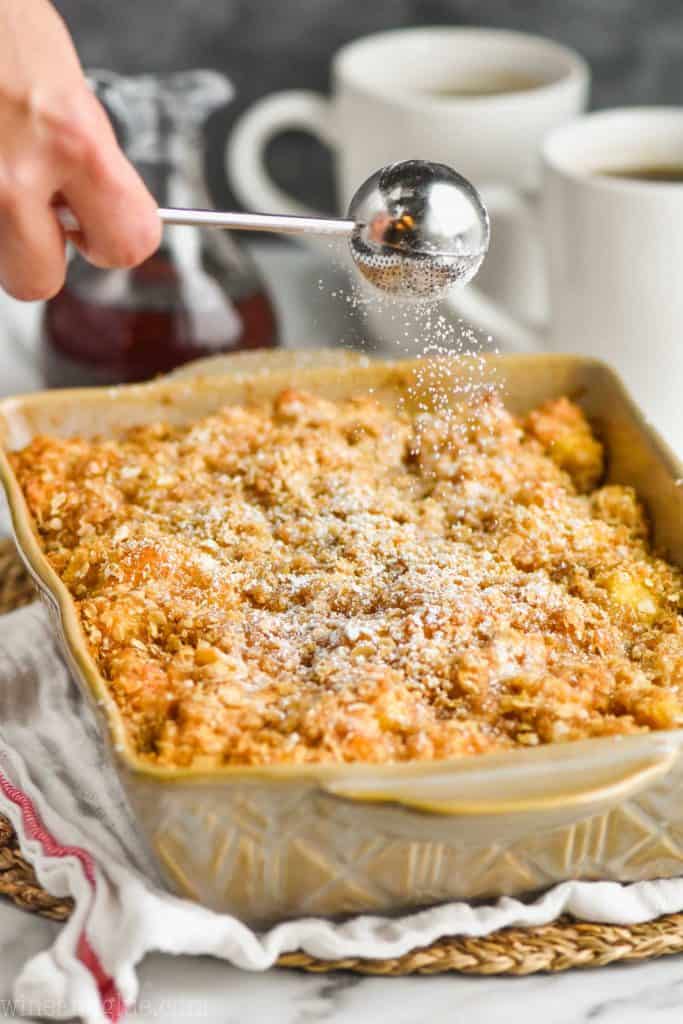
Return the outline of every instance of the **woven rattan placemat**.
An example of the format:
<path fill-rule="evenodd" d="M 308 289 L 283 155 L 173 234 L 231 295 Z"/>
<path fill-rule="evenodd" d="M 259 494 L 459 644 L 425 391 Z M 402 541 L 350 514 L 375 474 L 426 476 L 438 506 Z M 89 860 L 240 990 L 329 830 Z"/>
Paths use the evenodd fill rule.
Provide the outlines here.
<path fill-rule="evenodd" d="M 651 922 L 629 927 L 586 923 L 563 918 L 549 925 L 530 929 L 514 928 L 503 929 L 484 938 L 451 937 L 442 939 L 427 947 L 416 949 L 400 957 L 383 960 L 362 960 L 355 958 L 324 962 L 299 951 L 284 955 L 278 961 L 278 966 L 299 968 L 314 972 L 345 970 L 372 975 L 397 976 L 412 974 L 434 974 L 452 971 L 488 975 L 526 975 L 542 971 L 555 972 L 574 967 L 596 967 L 619 961 L 634 961 L 683 951 L 683 913 L 663 916 Z M 19 852 L 15 835 L 9 822 L 0 815 L 0 892 L 21 908 L 58 921 L 65 920 L 71 912 L 71 901 L 54 898 L 41 888 L 32 869 Z M 0 613 L 10 611 L 31 601 L 34 596 L 33 586 L 20 561 L 12 541 L 0 541 Z"/>

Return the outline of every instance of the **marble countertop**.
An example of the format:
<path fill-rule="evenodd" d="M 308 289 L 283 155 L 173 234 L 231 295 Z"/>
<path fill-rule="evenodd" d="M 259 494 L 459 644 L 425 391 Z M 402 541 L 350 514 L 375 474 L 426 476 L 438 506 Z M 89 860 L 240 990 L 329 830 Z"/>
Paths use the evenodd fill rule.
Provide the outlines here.
<path fill-rule="evenodd" d="M 156 955 L 148 957 L 140 967 L 140 993 L 136 1009 L 126 1018 L 127 1024 L 248 1024 L 428 1024 L 508 1024 L 515 1021 L 534 1024 L 680 1024 L 683 1013 L 683 957 L 675 956 L 637 965 L 571 971 L 557 975 L 507 979 L 450 975 L 428 978 L 367 978 L 345 973 L 318 975 L 275 969 L 262 974 L 245 973 L 210 958 L 168 957 Z M 11 1002 L 12 981 L 23 962 L 50 942 L 58 925 L 37 919 L 4 903 L 0 905 L 0 1018 L 16 1021 L 34 1021 Z"/>
<path fill-rule="evenodd" d="M 194 1020 L 204 1024 L 373 1024 L 507 1024 L 520 1019 L 526 1024 L 589 1024 L 679 1024 L 683 1018 L 683 957 L 675 956 L 636 965 L 572 971 L 560 975 L 519 978 L 493 978 L 450 975 L 428 978 L 365 978 L 350 974 L 315 975 L 275 969 L 260 975 L 239 971 L 211 958 L 149 956 L 140 967 L 141 988 L 137 1006 L 127 1019 L 130 1024 L 191 1024 Z M 283 332 L 286 345 L 314 346 L 322 340 L 352 339 L 355 329 L 343 302 L 334 295 L 337 271 L 330 270 L 323 287 L 319 286 L 320 269 L 303 252 L 261 247 L 254 250 L 273 286 L 274 297 L 283 315 Z M 12 1004 L 12 983 L 23 962 L 50 943 L 58 927 L 0 901 L 0 1020 L 33 1021 L 38 1009 Z M 39 376 L 32 350 L 39 309 L 0 300 L 0 393 L 7 394 L 39 386 Z"/>

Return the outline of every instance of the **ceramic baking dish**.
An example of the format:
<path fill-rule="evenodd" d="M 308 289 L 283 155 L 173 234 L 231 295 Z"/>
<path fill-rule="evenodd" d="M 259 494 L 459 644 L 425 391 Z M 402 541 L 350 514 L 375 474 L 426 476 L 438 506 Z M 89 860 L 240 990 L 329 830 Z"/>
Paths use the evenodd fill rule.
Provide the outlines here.
<path fill-rule="evenodd" d="M 102 734 L 135 814 L 170 888 L 257 926 L 296 915 L 392 911 L 450 900 L 528 893 L 568 878 L 630 881 L 683 873 L 683 730 L 578 742 L 449 761 L 385 766 L 227 767 L 209 772 L 154 767 L 140 762 L 127 742 L 119 713 L 87 650 L 69 594 L 41 552 L 24 500 L 3 450 L 0 465 L 20 551 L 48 602 L 76 680 L 101 722 Z M 129 425 L 164 418 L 179 423 L 208 413 L 221 405 L 274 394 L 290 383 L 332 397 L 368 392 L 388 403 L 429 403 L 435 377 L 456 399 L 459 376 L 497 380 L 504 388 L 508 405 L 521 412 L 552 396 L 570 395 L 584 407 L 608 447 L 610 479 L 633 485 L 650 508 L 657 547 L 672 561 L 683 563 L 683 469 L 643 419 L 614 374 L 599 362 L 564 356 L 508 356 L 471 363 L 384 363 L 252 371 L 165 380 L 140 386 L 33 394 L 0 402 L 0 442 L 8 451 L 24 446 L 35 433 L 115 435 Z"/>

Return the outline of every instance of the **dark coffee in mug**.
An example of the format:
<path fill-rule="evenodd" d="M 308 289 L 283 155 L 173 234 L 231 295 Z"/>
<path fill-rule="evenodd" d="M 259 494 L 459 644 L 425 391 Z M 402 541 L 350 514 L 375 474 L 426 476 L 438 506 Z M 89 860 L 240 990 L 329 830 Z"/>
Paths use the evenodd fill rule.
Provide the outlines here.
<path fill-rule="evenodd" d="M 598 170 L 600 176 L 636 181 L 658 183 L 683 183 L 683 163 L 676 164 L 646 165 L 622 168 Z"/>
<path fill-rule="evenodd" d="M 522 72 L 516 72 L 501 70 L 481 71 L 463 78 L 462 80 L 426 89 L 430 95 L 444 98 L 455 97 L 472 98 L 494 96 L 499 94 L 523 92 L 537 88 L 546 83 L 539 78 Z"/>

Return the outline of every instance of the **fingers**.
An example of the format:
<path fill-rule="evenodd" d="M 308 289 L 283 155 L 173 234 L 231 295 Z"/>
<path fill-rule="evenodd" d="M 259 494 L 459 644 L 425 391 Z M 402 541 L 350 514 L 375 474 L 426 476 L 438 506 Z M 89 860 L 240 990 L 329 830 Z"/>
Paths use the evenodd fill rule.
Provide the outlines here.
<path fill-rule="evenodd" d="M 33 204 L 29 201 L 0 196 L 0 283 L 4 289 L 16 298 L 26 301 L 49 298 L 58 292 L 64 282 L 65 272 L 65 247 L 64 234 L 57 221 L 55 214 L 47 204 Z"/>
<path fill-rule="evenodd" d="M 77 218 L 81 231 L 74 240 L 87 259 L 101 267 L 130 267 L 142 262 L 158 248 L 161 236 L 161 225 L 155 201 L 132 166 L 120 150 L 105 114 L 93 96 L 93 101 L 99 109 L 93 112 L 90 124 L 82 141 L 80 158 L 75 161 L 72 174 L 61 190 L 67 204 Z"/>
<path fill-rule="evenodd" d="M 158 248 L 161 237 L 161 223 L 158 216 L 156 204 L 130 165 L 122 158 L 90 176 L 88 187 L 70 186 L 61 189 L 67 204 L 79 222 L 80 232 L 74 236 L 74 242 L 89 261 L 101 268 L 131 267 L 141 263 Z"/>
<path fill-rule="evenodd" d="M 153 199 L 119 148 L 108 117 L 87 84 L 67 30 L 49 0 L 0 0 L 0 282 L 11 294 L 24 299 L 47 298 L 54 294 L 63 282 L 65 269 L 64 233 L 51 206 L 58 199 L 65 199 L 83 228 L 75 239 L 87 257 L 103 267 L 126 267 L 144 260 L 159 244 L 161 227 Z"/>
<path fill-rule="evenodd" d="M 130 267 L 143 261 L 157 249 L 162 231 L 155 201 L 118 146 L 113 130 L 101 105 L 83 82 L 74 96 L 66 97 L 60 106 L 54 99 L 42 105 L 34 98 L 27 117 L 25 105 L 0 101 L 0 284 L 13 296 L 23 299 L 47 299 L 56 293 L 63 283 L 65 271 L 64 232 L 59 223 L 52 203 L 65 202 L 77 219 L 81 231 L 69 235 L 89 260 L 101 267 Z"/>

